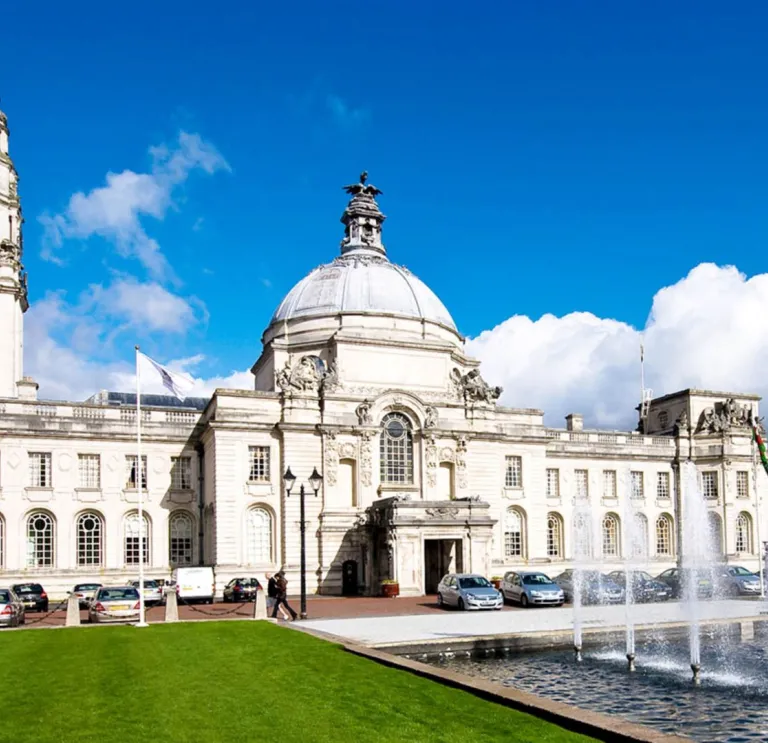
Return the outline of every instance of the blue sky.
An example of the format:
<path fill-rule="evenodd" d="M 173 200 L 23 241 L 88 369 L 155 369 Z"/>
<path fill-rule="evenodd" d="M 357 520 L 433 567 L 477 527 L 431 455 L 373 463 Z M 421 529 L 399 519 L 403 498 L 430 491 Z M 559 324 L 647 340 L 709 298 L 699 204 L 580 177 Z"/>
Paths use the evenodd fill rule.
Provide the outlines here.
<path fill-rule="evenodd" d="M 101 313 L 99 329 L 79 332 L 78 347 L 94 358 L 128 358 L 137 339 L 161 359 L 204 353 L 199 372 L 209 377 L 247 368 L 259 355 L 261 333 L 282 296 L 312 267 L 337 255 L 345 197 L 340 188 L 365 168 L 384 193 L 385 239 L 392 260 L 405 264 L 430 285 L 450 309 L 462 332 L 473 337 L 517 314 L 532 318 L 583 311 L 643 328 L 657 290 L 680 281 L 699 263 L 734 264 L 749 277 L 764 270 L 768 193 L 768 110 L 766 29 L 768 10 L 764 3 L 658 2 L 509 3 L 472 7 L 464 3 L 292 3 L 283 9 L 241 2 L 241 11 L 199 2 L 133 2 L 125 9 L 89 2 L 62 5 L 51 1 L 7 7 L 0 85 L 1 107 L 10 117 L 12 155 L 19 171 L 26 220 L 25 246 L 32 301 L 59 290 L 70 305 L 92 301 L 89 285 L 152 279 L 140 260 L 119 256 L 113 236 L 65 234 L 52 262 L 44 259 L 43 215 L 64 214 L 72 194 L 102 187 L 108 172 L 151 172 L 150 146 L 175 147 L 180 131 L 196 135 L 222 158 L 211 171 L 195 166 L 176 184 L 162 213 L 140 216 L 141 230 L 159 245 L 177 279 L 158 282 L 194 308 L 185 332 L 153 332 L 115 311 Z M 63 343 L 70 343 L 71 324 L 51 331 Z"/>

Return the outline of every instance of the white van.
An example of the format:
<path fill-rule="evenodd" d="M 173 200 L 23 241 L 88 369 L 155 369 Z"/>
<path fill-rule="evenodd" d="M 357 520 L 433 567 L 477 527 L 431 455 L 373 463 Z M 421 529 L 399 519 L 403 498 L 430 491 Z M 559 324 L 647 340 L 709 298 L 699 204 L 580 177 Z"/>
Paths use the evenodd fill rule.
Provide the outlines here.
<path fill-rule="evenodd" d="M 215 590 L 215 579 L 213 567 L 183 567 L 172 570 L 172 580 L 175 584 L 177 596 L 181 599 L 188 602 L 203 602 L 211 604 L 214 602 Z"/>

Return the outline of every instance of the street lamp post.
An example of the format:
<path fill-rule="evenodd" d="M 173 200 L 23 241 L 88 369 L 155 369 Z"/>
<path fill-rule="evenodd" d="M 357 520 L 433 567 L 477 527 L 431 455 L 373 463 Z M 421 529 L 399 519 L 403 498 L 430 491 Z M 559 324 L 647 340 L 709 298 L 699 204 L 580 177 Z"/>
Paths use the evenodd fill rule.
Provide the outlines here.
<path fill-rule="evenodd" d="M 306 533 L 305 510 L 305 487 L 303 482 L 299 489 L 300 511 L 300 619 L 307 619 L 306 602 Z M 313 489 L 315 497 L 317 496 L 323 479 L 315 467 L 309 478 L 309 482 Z M 291 491 L 297 478 L 292 473 L 290 467 L 288 467 L 283 478 L 288 497 L 290 497 Z"/>

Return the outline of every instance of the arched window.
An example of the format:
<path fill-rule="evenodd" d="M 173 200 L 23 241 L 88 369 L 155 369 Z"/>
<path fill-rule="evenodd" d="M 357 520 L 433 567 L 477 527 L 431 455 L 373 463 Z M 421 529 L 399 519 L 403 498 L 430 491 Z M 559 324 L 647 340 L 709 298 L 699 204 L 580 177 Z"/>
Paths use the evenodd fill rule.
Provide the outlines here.
<path fill-rule="evenodd" d="M 750 554 L 753 552 L 752 545 L 752 518 L 747 512 L 742 512 L 737 516 L 736 527 L 736 552 Z"/>
<path fill-rule="evenodd" d="M 52 516 L 45 512 L 36 512 L 29 515 L 27 522 L 27 566 L 32 568 L 51 567 L 55 566 L 55 526 Z"/>
<path fill-rule="evenodd" d="M 547 556 L 551 558 L 562 559 L 564 552 L 562 537 L 563 537 L 562 519 L 560 515 L 553 512 L 548 514 L 547 519 Z"/>
<path fill-rule="evenodd" d="M 504 553 L 506 558 L 523 557 L 525 548 L 524 527 L 524 515 L 516 508 L 512 507 L 507 509 L 505 516 L 504 529 Z"/>
<path fill-rule="evenodd" d="M 656 521 L 656 555 L 670 557 L 674 555 L 673 524 L 671 517 L 666 514 L 661 514 Z"/>
<path fill-rule="evenodd" d="M 626 523 L 629 528 L 629 532 L 627 535 L 627 544 L 629 548 L 629 553 L 632 557 L 639 558 L 644 558 L 648 556 L 648 522 L 646 517 L 641 513 L 635 513 L 631 519 L 626 520 Z"/>
<path fill-rule="evenodd" d="M 620 553 L 620 525 L 618 517 L 614 514 L 609 513 L 603 518 L 602 525 L 602 552 L 604 556 L 613 557 L 618 557 Z"/>
<path fill-rule="evenodd" d="M 4 517 L 0 513 L 0 570 L 5 566 L 4 558 L 5 552 L 5 524 Z"/>
<path fill-rule="evenodd" d="M 413 483 L 413 438 L 411 421 L 404 415 L 396 412 L 387 414 L 382 421 L 382 432 L 380 438 L 380 478 L 382 483 L 407 484 Z"/>
<path fill-rule="evenodd" d="M 717 555 L 723 555 L 722 525 L 722 521 L 719 515 L 711 511 L 708 514 L 708 521 L 710 545 L 711 550 Z"/>
<path fill-rule="evenodd" d="M 103 562 L 103 522 L 101 516 L 94 512 L 85 512 L 78 517 L 76 522 L 77 544 L 77 566 L 101 566 Z"/>
<path fill-rule="evenodd" d="M 575 512 L 572 523 L 573 533 L 573 549 L 575 558 L 587 558 L 592 556 L 592 525 L 588 515 L 581 512 Z"/>
<path fill-rule="evenodd" d="M 272 560 L 272 517 L 269 511 L 263 508 L 256 507 L 248 510 L 246 518 L 246 563 L 250 565 L 259 565 L 270 564 Z"/>
<path fill-rule="evenodd" d="M 126 516 L 124 523 L 124 563 L 127 565 L 136 565 L 140 564 L 140 544 L 143 536 L 143 561 L 145 565 L 150 563 L 150 533 L 149 522 L 146 514 L 142 514 L 143 530 L 143 535 L 140 526 L 139 518 L 137 512 L 132 512 Z"/>
<path fill-rule="evenodd" d="M 169 522 L 169 564 L 176 566 L 191 565 L 193 561 L 193 537 L 194 523 L 191 515 L 183 511 L 177 511 L 171 515 Z"/>

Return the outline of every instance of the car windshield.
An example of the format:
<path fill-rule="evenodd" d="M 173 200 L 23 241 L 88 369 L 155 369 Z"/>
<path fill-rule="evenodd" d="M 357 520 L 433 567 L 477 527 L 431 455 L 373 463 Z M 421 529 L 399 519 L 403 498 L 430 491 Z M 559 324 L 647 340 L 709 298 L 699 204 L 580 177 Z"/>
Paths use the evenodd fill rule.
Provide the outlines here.
<path fill-rule="evenodd" d="M 102 601 L 139 599 L 139 592 L 134 588 L 111 588 L 107 589 L 101 589 L 98 594 L 97 598 Z"/>
<path fill-rule="evenodd" d="M 6 590 L 0 590 L 0 603 L 7 603 L 11 601 L 11 599 L 10 592 Z"/>
<path fill-rule="evenodd" d="M 15 587 L 16 592 L 21 594 L 25 594 L 42 593 L 42 587 L 38 584 L 26 584 L 24 585 L 20 585 Z"/>
<path fill-rule="evenodd" d="M 158 587 L 158 583 L 156 580 L 152 579 L 146 579 L 142 582 L 144 583 L 144 588 L 156 588 Z M 137 586 L 139 585 L 139 581 L 134 582 Z"/>
<path fill-rule="evenodd" d="M 729 568 L 728 573 L 735 576 L 751 576 L 755 575 L 754 573 L 741 566 L 737 566 Z"/>
<path fill-rule="evenodd" d="M 477 576 L 472 576 L 459 579 L 460 588 L 465 589 L 485 587 L 489 587 L 490 585 L 489 581 L 483 577 Z"/>
<path fill-rule="evenodd" d="M 247 579 L 242 579 L 237 582 L 243 587 L 257 587 L 259 584 L 256 578 L 249 578 Z"/>
<path fill-rule="evenodd" d="M 654 580 L 652 576 L 647 572 L 642 571 L 635 571 L 634 574 L 635 578 L 644 581 L 650 581 Z"/>
<path fill-rule="evenodd" d="M 553 585 L 553 581 L 543 574 L 534 574 L 530 575 L 523 575 L 522 580 L 523 584 L 528 585 Z"/>
<path fill-rule="evenodd" d="M 74 591 L 91 591 L 96 590 L 102 586 L 99 584 L 80 584 L 75 587 Z"/>

